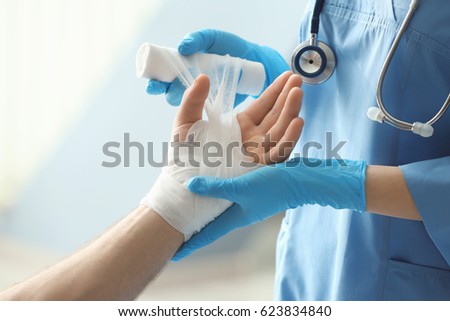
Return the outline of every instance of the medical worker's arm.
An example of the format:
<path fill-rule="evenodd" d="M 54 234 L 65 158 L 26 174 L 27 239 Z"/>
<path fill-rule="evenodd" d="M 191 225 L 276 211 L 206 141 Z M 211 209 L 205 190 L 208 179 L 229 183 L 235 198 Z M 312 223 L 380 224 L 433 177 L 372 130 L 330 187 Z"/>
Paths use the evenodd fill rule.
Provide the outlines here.
<path fill-rule="evenodd" d="M 135 298 L 160 271 L 184 241 L 183 234 L 173 228 L 167 223 L 155 212 L 144 206 L 140 206 L 101 236 L 83 249 L 58 264 L 51 267 L 26 281 L 22 282 L 0 294 L 0 300 L 130 300 Z"/>
<path fill-rule="evenodd" d="M 366 197 L 366 212 L 375 213 L 390 216 L 413 220 L 422 220 L 421 216 L 411 195 L 400 167 L 392 166 L 368 166 L 366 173 L 365 191 Z"/>
<path fill-rule="evenodd" d="M 259 62 L 263 64 L 266 72 L 266 81 L 264 89 L 268 87 L 280 74 L 290 69 L 288 65 L 280 54 L 275 50 L 269 47 L 249 42 L 233 34 L 223 31 L 211 29 L 203 29 L 186 35 L 178 45 L 178 52 L 183 55 L 189 55 L 200 52 L 217 54 L 222 55 L 229 54 L 230 56 L 242 58 L 248 60 Z M 165 83 L 154 80 L 150 80 L 147 87 L 147 93 L 152 94 L 166 94 L 166 100 L 172 105 L 180 105 L 181 98 L 185 89 L 181 82 L 177 80 L 171 83 Z M 237 94 L 235 104 L 236 105 L 243 101 L 247 96 Z"/>
<path fill-rule="evenodd" d="M 303 205 L 316 204 L 323 206 L 330 206 L 337 209 L 349 209 L 360 212 L 368 211 L 385 215 L 416 220 L 420 220 L 420 216 L 407 187 L 400 168 L 383 166 L 367 166 L 364 161 L 339 160 L 327 160 L 296 158 L 287 162 L 265 167 L 239 177 L 228 179 L 220 179 L 212 177 L 194 177 L 189 183 L 189 187 L 192 192 L 209 197 L 223 198 L 236 203 L 188 241 L 177 253 L 173 260 L 178 260 L 211 243 L 235 229 L 254 224 L 280 212 Z M 362 213 L 356 215 L 368 215 Z"/>

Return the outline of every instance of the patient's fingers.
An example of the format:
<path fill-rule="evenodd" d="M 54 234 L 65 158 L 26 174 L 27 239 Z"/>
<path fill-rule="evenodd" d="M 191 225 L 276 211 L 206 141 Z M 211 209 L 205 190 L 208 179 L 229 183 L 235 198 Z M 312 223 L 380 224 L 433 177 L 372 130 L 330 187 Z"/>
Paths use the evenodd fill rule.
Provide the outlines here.
<path fill-rule="evenodd" d="M 210 84 L 209 79 L 206 75 L 199 75 L 194 82 L 185 92 L 179 109 L 174 120 L 173 131 L 173 135 L 179 134 L 179 139 L 184 140 L 190 128 L 194 123 L 202 118 L 202 113 L 205 102 L 208 96 Z"/>
<path fill-rule="evenodd" d="M 261 129 L 266 132 L 276 123 L 285 107 L 286 101 L 290 92 L 294 88 L 301 88 L 302 80 L 300 76 L 296 74 L 290 76 L 283 89 L 278 96 L 274 105 L 272 109 L 267 114 L 264 118 L 260 124 Z"/>
<path fill-rule="evenodd" d="M 288 71 L 281 75 L 263 92 L 259 98 L 250 104 L 242 113 L 246 114 L 251 121 L 256 125 L 259 125 L 270 111 L 272 109 L 290 76 L 292 75 L 292 72 Z"/>
<path fill-rule="evenodd" d="M 277 143 L 284 134 L 292 120 L 298 117 L 301 107 L 303 93 L 301 89 L 297 87 L 293 87 L 289 92 L 286 100 L 279 116 L 275 123 L 268 132 L 270 139 Z"/>
<path fill-rule="evenodd" d="M 271 148 L 264 156 L 264 164 L 271 164 L 285 161 L 289 156 L 294 148 L 301 134 L 304 125 L 304 121 L 301 117 L 297 117 L 292 120 L 289 124 L 284 134 L 281 138 L 277 143 L 275 147 Z"/>

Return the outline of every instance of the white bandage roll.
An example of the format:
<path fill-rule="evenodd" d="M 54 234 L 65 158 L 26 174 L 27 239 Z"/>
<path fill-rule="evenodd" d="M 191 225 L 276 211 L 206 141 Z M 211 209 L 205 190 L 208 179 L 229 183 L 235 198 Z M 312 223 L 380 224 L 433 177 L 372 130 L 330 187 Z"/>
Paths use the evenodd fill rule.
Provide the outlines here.
<path fill-rule="evenodd" d="M 144 43 L 138 50 L 136 62 L 136 74 L 138 78 L 154 79 L 165 82 L 171 82 L 177 78 L 179 73 L 177 66 L 169 65 L 166 57 L 174 54 L 179 55 L 185 65 L 195 64 L 199 68 L 202 73 L 207 73 L 219 64 L 223 62 L 226 57 L 214 54 L 198 53 L 188 56 L 181 56 L 175 49 Z M 264 67 L 261 63 L 255 62 L 233 57 L 230 57 L 230 62 L 237 60 L 241 60 L 241 74 L 238 82 L 237 93 L 249 95 L 257 95 L 261 93 L 264 87 L 266 77 Z"/>

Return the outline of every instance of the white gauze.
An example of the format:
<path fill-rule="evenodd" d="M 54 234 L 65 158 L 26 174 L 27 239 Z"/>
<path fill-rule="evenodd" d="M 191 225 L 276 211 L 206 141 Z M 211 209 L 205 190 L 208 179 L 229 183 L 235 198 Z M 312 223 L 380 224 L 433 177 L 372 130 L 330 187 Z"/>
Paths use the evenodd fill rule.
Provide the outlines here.
<path fill-rule="evenodd" d="M 181 142 L 178 156 L 176 145 L 169 148 L 168 165 L 164 168 L 150 191 L 141 203 L 153 209 L 172 226 L 184 234 L 186 240 L 229 207 L 232 203 L 226 200 L 198 196 L 190 192 L 186 186 L 186 182 L 193 176 L 212 176 L 224 178 L 228 178 L 241 175 L 257 167 L 241 152 L 242 144 L 240 127 L 233 109 L 237 87 L 241 71 L 242 61 L 234 59 L 219 57 L 205 70 L 204 63 L 201 71 L 197 56 L 183 57 L 177 54 L 169 53 L 165 56 L 170 66 L 176 70 L 178 77 L 185 87 L 189 87 L 199 74 L 207 74 L 210 80 L 210 91 L 205 105 L 205 109 L 208 120 L 197 121 L 190 129 L 185 142 Z"/>

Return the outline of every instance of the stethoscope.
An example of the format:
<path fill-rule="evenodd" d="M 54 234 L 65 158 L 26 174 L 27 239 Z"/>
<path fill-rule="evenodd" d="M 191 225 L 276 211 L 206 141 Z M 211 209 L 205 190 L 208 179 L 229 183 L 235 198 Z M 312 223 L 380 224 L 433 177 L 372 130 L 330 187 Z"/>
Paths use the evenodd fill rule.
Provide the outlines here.
<path fill-rule="evenodd" d="M 330 46 L 323 42 L 317 40 L 319 28 L 319 17 L 325 0 L 316 0 L 311 21 L 310 39 L 301 43 L 293 52 L 291 62 L 291 67 L 294 72 L 301 75 L 304 83 L 314 85 L 323 83 L 331 77 L 336 67 L 336 58 L 334 53 Z M 381 72 L 378 79 L 376 99 L 379 107 L 370 107 L 367 112 L 367 116 L 372 120 L 381 123 L 385 122 L 401 130 L 410 131 L 423 137 L 429 137 L 433 135 L 434 130 L 432 125 L 443 116 L 450 104 L 450 93 L 437 114 L 425 123 L 419 122 L 410 123 L 396 118 L 387 111 L 382 99 L 382 89 L 385 77 L 393 56 L 404 33 L 419 3 L 419 0 L 412 0 L 406 16 L 398 32 L 383 64 Z"/>

